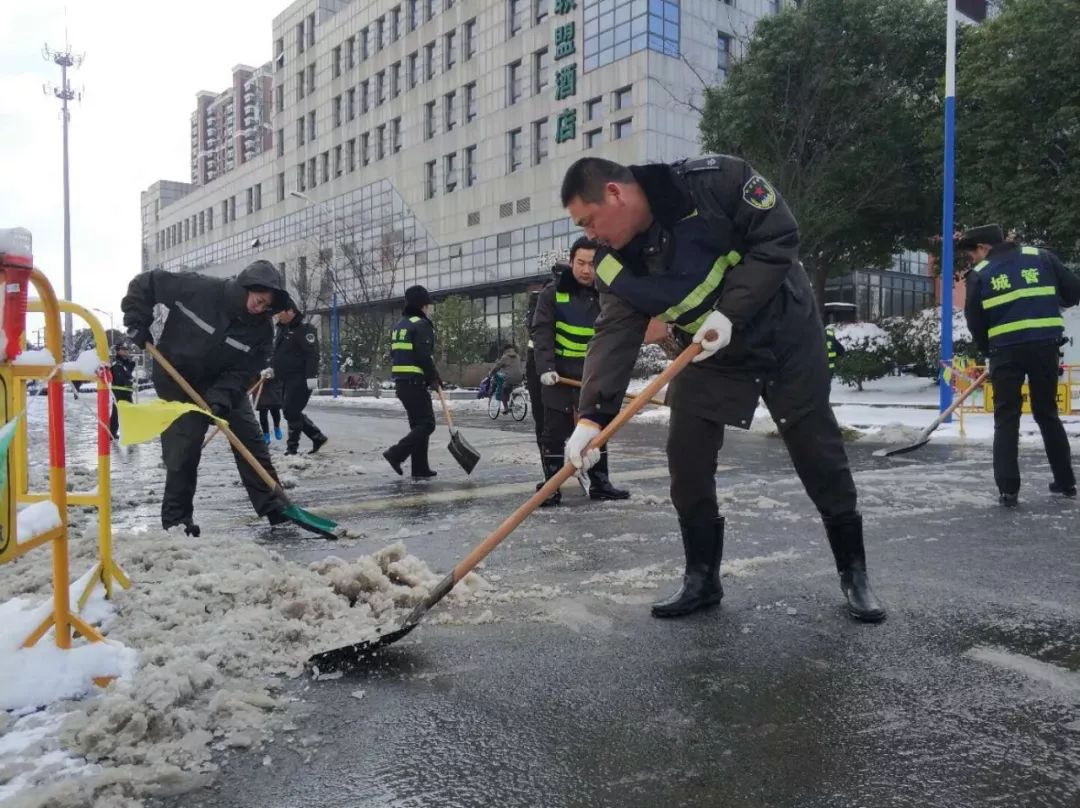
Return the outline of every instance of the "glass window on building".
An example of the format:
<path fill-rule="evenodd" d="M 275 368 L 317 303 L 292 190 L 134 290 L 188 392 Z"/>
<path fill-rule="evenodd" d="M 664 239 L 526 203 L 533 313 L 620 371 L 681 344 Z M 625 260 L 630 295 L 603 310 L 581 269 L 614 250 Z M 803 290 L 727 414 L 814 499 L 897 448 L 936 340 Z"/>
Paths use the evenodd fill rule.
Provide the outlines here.
<path fill-rule="evenodd" d="M 279 202 L 284 201 L 286 193 L 285 184 L 285 176 L 284 172 L 277 173 L 277 201 Z M 212 228 L 212 215 L 211 217 L 211 230 Z M 207 212 L 212 214 L 212 210 Z"/>
<path fill-rule="evenodd" d="M 301 192 L 306 191 L 306 178 L 305 165 L 301 162 L 296 167 L 296 189 Z M 223 220 L 227 221 L 226 217 L 227 213 L 223 207 Z"/>
<path fill-rule="evenodd" d="M 278 84 L 275 88 L 275 100 L 276 102 L 275 111 L 280 113 L 280 112 L 284 111 L 284 84 Z"/>
<path fill-rule="evenodd" d="M 325 183 L 329 181 L 330 177 L 330 160 L 328 151 L 324 151 L 320 156 L 321 166 L 321 174 L 322 182 Z"/>
<path fill-rule="evenodd" d="M 679 56 L 679 0 L 584 0 L 584 71 L 592 70 L 646 48 L 675 57 Z"/>
<path fill-rule="evenodd" d="M 550 0 L 532 0 L 532 13 L 534 25 L 539 25 L 548 17 Z"/>
<path fill-rule="evenodd" d="M 445 131 L 449 132 L 456 126 L 457 120 L 457 95 L 455 91 L 451 91 L 444 96 L 444 123 Z"/>
<path fill-rule="evenodd" d="M 717 68 L 719 77 L 722 81 L 726 76 L 732 60 L 732 36 L 723 32 L 718 32 L 717 37 L 717 51 L 718 55 Z"/>
<path fill-rule="evenodd" d="M 614 91 L 612 95 L 612 110 L 617 111 L 622 110 L 632 106 L 632 88 L 628 86 Z"/>
<path fill-rule="evenodd" d="M 476 184 L 477 179 L 476 166 L 476 145 L 467 147 L 464 151 L 464 183 L 466 187 L 471 187 Z"/>
<path fill-rule="evenodd" d="M 356 37 L 354 36 L 347 39 L 344 46 L 344 66 L 345 70 L 352 70 L 356 65 Z"/>
<path fill-rule="evenodd" d="M 342 50 L 341 46 L 335 46 L 332 51 L 332 77 L 336 78 L 340 77 L 342 68 Z"/>
<path fill-rule="evenodd" d="M 612 139 L 614 140 L 623 139 L 630 136 L 632 129 L 632 118 L 626 118 L 612 124 Z"/>
<path fill-rule="evenodd" d="M 528 9 L 528 0 L 506 0 L 507 4 L 507 20 L 508 36 L 513 37 L 522 29 Z"/>
<path fill-rule="evenodd" d="M 346 94 L 346 119 L 350 121 L 354 120 L 356 112 L 356 87 L 349 89 Z"/>
<path fill-rule="evenodd" d="M 385 142 L 386 129 L 386 125 L 379 125 L 376 130 L 376 159 L 380 160 L 384 158 L 386 141 Z"/>
<path fill-rule="evenodd" d="M 308 114 L 308 139 L 313 142 L 316 138 L 316 115 L 315 111 L 310 111 Z"/>
<path fill-rule="evenodd" d="M 401 120 L 399 116 L 390 121 L 391 143 L 391 149 L 393 153 L 397 153 L 402 149 L 403 145 L 402 139 Z"/>
<path fill-rule="evenodd" d="M 541 49 L 533 54 L 533 94 L 538 95 L 542 93 L 549 84 L 549 53 L 547 47 Z"/>
<path fill-rule="evenodd" d="M 389 13 L 389 36 L 390 42 L 395 42 L 399 39 L 401 32 L 401 14 L 400 7 L 394 7 Z"/>
<path fill-rule="evenodd" d="M 444 70 L 448 71 L 455 67 L 457 59 L 456 32 L 452 30 L 444 35 Z"/>
<path fill-rule="evenodd" d="M 457 156 L 454 152 L 444 156 L 444 184 L 446 193 L 450 193 L 455 190 L 457 183 Z"/>
<path fill-rule="evenodd" d="M 370 33 L 369 28 L 365 27 L 359 32 L 358 37 L 359 59 L 362 62 L 367 60 L 370 55 Z"/>
<path fill-rule="evenodd" d="M 343 163 L 342 159 L 343 153 L 343 148 L 340 144 L 334 147 L 333 166 L 333 172 L 335 177 L 340 177 L 343 172 Z"/>
<path fill-rule="evenodd" d="M 586 149 L 594 148 L 602 143 L 602 129 L 597 128 L 597 129 L 584 132 L 584 140 Z"/>
<path fill-rule="evenodd" d="M 475 55 L 476 49 L 476 19 L 471 19 L 464 24 L 464 41 L 463 45 L 464 51 L 464 58 L 466 61 L 470 59 Z"/>
<path fill-rule="evenodd" d="M 385 80 L 386 78 L 385 71 L 380 71 L 376 74 L 375 83 L 375 105 L 378 106 L 385 102 Z"/>
<path fill-rule="evenodd" d="M 401 91 L 401 62 L 395 62 L 390 69 L 390 98 L 397 98 Z"/>
<path fill-rule="evenodd" d="M 354 137 L 346 142 L 346 171 L 350 173 L 354 171 L 356 167 L 356 141 Z"/>
<path fill-rule="evenodd" d="M 361 135 L 361 166 L 367 166 L 370 162 L 370 140 L 369 133 L 367 131 Z"/>
<path fill-rule="evenodd" d="M 340 127 L 342 122 L 342 96 L 338 95 L 333 98 L 332 103 L 332 113 L 333 127 Z"/>
<path fill-rule="evenodd" d="M 424 72 L 425 80 L 431 81 L 435 74 L 435 51 L 436 43 L 433 41 L 425 45 L 424 50 Z"/>
<path fill-rule="evenodd" d="M 438 9 L 438 0 L 424 0 L 425 4 L 425 21 L 431 21 L 436 16 Z"/>
<path fill-rule="evenodd" d="M 406 10 L 406 25 L 409 32 L 413 31 L 420 26 L 419 13 L 419 0 L 406 0 L 405 6 Z"/>
<path fill-rule="evenodd" d="M 284 129 L 277 129 L 274 137 L 276 146 L 276 157 L 284 157 Z"/>
<path fill-rule="evenodd" d="M 424 123 L 424 139 L 428 140 L 434 137 L 436 125 L 435 122 L 435 112 L 436 102 L 432 101 L 425 104 Z"/>
<path fill-rule="evenodd" d="M 370 105 L 369 92 L 369 79 L 364 79 L 360 85 L 360 109 L 361 113 L 367 113 Z"/>
<path fill-rule="evenodd" d="M 297 75 L 297 100 L 302 100 L 305 96 L 305 70 L 300 70 Z"/>
<path fill-rule="evenodd" d="M 470 122 L 476 118 L 478 112 L 477 89 L 476 82 L 471 82 L 464 86 L 465 102 L 465 123 Z"/>
<path fill-rule="evenodd" d="M 306 119 L 302 116 L 297 121 L 297 137 L 298 145 L 302 146 L 305 144 L 306 130 Z"/>
<path fill-rule="evenodd" d="M 418 52 L 413 52 L 408 55 L 406 61 L 406 76 L 407 88 L 411 90 L 418 84 Z"/>
<path fill-rule="evenodd" d="M 311 94 L 315 92 L 315 63 L 307 65 L 306 74 L 307 93 Z"/>
<path fill-rule="evenodd" d="M 507 139 L 508 167 L 508 173 L 515 173 L 521 166 L 522 130 L 519 128 L 508 132 Z"/>
<path fill-rule="evenodd" d="M 548 119 L 542 119 L 533 123 L 532 140 L 533 164 L 538 165 L 547 159 L 549 151 L 548 132 Z"/>
<path fill-rule="evenodd" d="M 430 199 L 434 197 L 436 193 L 436 161 L 430 161 L 425 164 L 425 198 Z"/>
<path fill-rule="evenodd" d="M 603 110 L 602 97 L 595 97 L 585 102 L 584 109 L 584 117 L 586 121 L 593 121 L 597 120 L 601 117 Z"/>
<path fill-rule="evenodd" d="M 507 65 L 508 107 L 514 104 L 521 98 L 523 73 L 521 60 L 517 60 Z"/>

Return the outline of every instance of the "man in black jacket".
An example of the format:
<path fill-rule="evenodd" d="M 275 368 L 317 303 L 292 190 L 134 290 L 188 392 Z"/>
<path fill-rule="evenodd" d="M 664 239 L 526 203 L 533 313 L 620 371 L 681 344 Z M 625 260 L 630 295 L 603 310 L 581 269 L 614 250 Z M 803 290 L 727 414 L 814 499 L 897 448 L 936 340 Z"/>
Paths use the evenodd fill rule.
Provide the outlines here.
<path fill-rule="evenodd" d="M 290 298 L 285 309 L 277 314 L 278 325 L 275 339 L 272 369 L 275 378 L 282 383 L 284 399 L 284 413 L 288 426 L 288 435 L 285 454 L 291 455 L 297 454 L 301 433 L 312 439 L 311 455 L 317 452 L 329 440 L 303 412 L 313 391 L 318 387 L 319 352 L 318 337 L 314 326 L 304 321 L 304 317 Z"/>
<path fill-rule="evenodd" d="M 247 389 L 268 362 L 273 335 L 271 312 L 284 306 L 287 298 L 280 274 L 270 262 L 258 259 L 233 279 L 225 280 L 191 272 L 174 273 L 156 269 L 134 277 L 121 304 L 128 333 L 139 346 L 154 342 L 151 332 L 155 304 L 169 307 L 169 314 L 157 345 L 161 352 L 204 399 L 216 416 L 226 418 L 232 431 L 276 480 L 276 475 L 258 425 L 247 401 Z M 160 437 L 166 476 L 161 515 L 164 529 L 183 524 L 187 535 L 199 536 L 199 527 L 193 522 L 193 507 L 202 443 L 210 421 L 199 413 L 188 413 L 175 420 Z M 286 505 L 233 450 L 240 476 L 256 512 L 276 524 L 286 521 L 282 512 Z M 191 401 L 160 365 L 155 364 L 152 379 L 159 398 L 172 401 Z"/>
<path fill-rule="evenodd" d="M 434 412 L 429 388 L 440 386 L 441 382 L 434 363 L 434 328 L 426 313 L 432 301 L 425 287 L 417 285 L 405 290 L 405 305 L 402 318 L 396 323 L 392 333 L 391 350 L 392 370 L 397 396 L 406 408 L 410 430 L 399 442 L 384 452 L 383 456 L 398 475 L 403 474 L 402 464 L 411 457 L 411 477 L 419 480 L 433 478 L 437 473 L 430 468 L 428 457 L 429 439 L 435 428 Z"/>
<path fill-rule="evenodd" d="M 566 447 L 567 458 L 579 468 L 597 462 L 600 452 L 586 448 L 618 411 L 651 316 L 672 324 L 683 347 L 698 342 L 703 351 L 668 387 L 671 416 L 667 448 L 673 503 L 678 513 L 686 561 L 682 586 L 671 598 L 653 605 L 654 617 L 675 617 L 718 603 L 723 595 L 719 577 L 724 525 L 719 513 L 714 478 L 725 425 L 748 428 L 762 396 L 779 428 L 800 479 L 823 518 L 850 614 L 860 621 L 879 622 L 886 614 L 870 588 L 855 488 L 839 428 L 829 404 L 829 376 L 823 329 L 809 280 L 798 258 L 798 226 L 792 214 L 770 183 L 743 160 L 728 156 L 710 156 L 684 162 L 626 167 L 600 158 L 583 158 L 572 165 L 564 178 L 560 198 L 577 225 L 605 246 L 596 257 L 602 311 L 585 363 L 578 424 Z"/>
<path fill-rule="evenodd" d="M 114 440 L 119 437 L 118 427 L 119 429 L 118 411 L 116 405 L 117 401 L 131 402 L 133 398 L 135 362 L 129 357 L 129 348 L 126 342 L 117 342 L 114 347 L 114 360 L 111 366 L 111 387 L 113 398 L 113 403 L 110 418 L 110 431 Z"/>
<path fill-rule="evenodd" d="M 541 458 L 545 479 L 550 479 L 563 465 L 564 446 L 574 427 L 574 416 L 578 406 L 579 389 L 560 383 L 560 378 L 581 381 L 586 355 L 600 310 L 598 294 L 594 286 L 594 257 L 599 244 L 586 238 L 578 238 L 570 249 L 570 265 L 562 271 L 556 281 L 541 290 L 531 322 L 530 336 L 533 344 L 537 372 L 542 386 L 541 394 L 544 410 Z M 596 500 L 624 500 L 630 496 L 628 491 L 616 488 L 610 483 L 607 447 L 603 448 L 598 462 L 588 470 L 590 498 Z M 557 491 L 543 504 L 550 507 L 560 503 L 562 492 Z"/>

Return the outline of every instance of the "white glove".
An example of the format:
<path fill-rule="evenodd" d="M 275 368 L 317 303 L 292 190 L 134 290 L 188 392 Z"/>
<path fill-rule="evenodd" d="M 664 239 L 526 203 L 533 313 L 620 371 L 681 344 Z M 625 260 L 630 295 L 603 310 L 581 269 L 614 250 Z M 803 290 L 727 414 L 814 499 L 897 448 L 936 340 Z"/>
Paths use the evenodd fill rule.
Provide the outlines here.
<path fill-rule="evenodd" d="M 557 384 L 559 380 L 559 376 L 557 372 L 553 371 L 549 371 L 540 375 L 540 381 L 543 386 L 553 386 Z"/>
<path fill-rule="evenodd" d="M 318 378 L 310 378 L 306 380 L 307 388 L 308 390 L 313 392 L 318 389 Z"/>
<path fill-rule="evenodd" d="M 729 318 L 720 312 L 713 310 L 707 317 L 693 337 L 693 342 L 701 344 L 702 350 L 692 361 L 699 362 L 707 359 L 730 343 L 732 334 L 732 324 Z M 714 331 L 716 335 L 714 339 L 705 339 L 705 334 L 710 331 Z"/>
<path fill-rule="evenodd" d="M 264 380 L 270 380 L 274 378 L 274 373 L 273 369 L 268 367 L 260 372 L 260 378 Z"/>
<path fill-rule="evenodd" d="M 589 444 L 602 430 L 598 425 L 586 419 L 580 419 L 577 424 L 574 431 L 565 444 L 565 458 L 577 468 L 586 471 L 598 462 L 601 456 L 601 450 L 597 448 L 586 451 Z"/>

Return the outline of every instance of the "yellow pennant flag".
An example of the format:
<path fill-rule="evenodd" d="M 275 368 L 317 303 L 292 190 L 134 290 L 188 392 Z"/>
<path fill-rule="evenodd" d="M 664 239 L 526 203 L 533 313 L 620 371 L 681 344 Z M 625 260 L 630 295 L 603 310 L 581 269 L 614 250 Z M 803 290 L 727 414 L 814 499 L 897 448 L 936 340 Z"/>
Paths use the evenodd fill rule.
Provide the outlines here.
<path fill-rule="evenodd" d="M 182 415 L 191 412 L 199 413 L 210 418 L 221 426 L 227 426 L 228 422 L 224 419 L 215 417 L 193 403 L 170 401 L 157 399 L 138 404 L 122 401 L 116 401 L 120 426 L 120 445 L 127 446 L 148 441 L 158 436 Z"/>

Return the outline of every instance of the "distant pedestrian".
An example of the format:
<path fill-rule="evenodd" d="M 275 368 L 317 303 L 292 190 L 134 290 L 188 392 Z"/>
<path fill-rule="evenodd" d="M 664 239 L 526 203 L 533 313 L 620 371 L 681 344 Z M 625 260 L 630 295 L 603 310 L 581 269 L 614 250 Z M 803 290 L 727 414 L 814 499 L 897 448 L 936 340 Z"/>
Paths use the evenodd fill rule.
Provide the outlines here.
<path fill-rule="evenodd" d="M 110 433 L 115 440 L 119 435 L 119 427 L 118 412 L 116 405 L 117 401 L 131 402 L 133 399 L 135 362 L 129 357 L 129 347 L 126 342 L 121 341 L 116 343 L 114 347 L 114 359 L 111 366 L 113 404 L 110 419 Z"/>
<path fill-rule="evenodd" d="M 283 398 L 282 385 L 280 380 L 274 378 L 274 372 L 272 368 L 266 368 L 262 373 L 262 378 L 255 403 L 264 440 L 267 445 L 271 443 L 270 422 L 272 418 L 274 439 L 280 441 L 282 437 L 281 424 L 281 407 Z"/>
<path fill-rule="evenodd" d="M 290 299 L 284 310 L 277 314 L 278 324 L 274 342 L 273 365 L 274 378 L 281 381 L 285 417 L 288 427 L 288 435 L 285 454 L 297 455 L 301 434 L 312 440 L 311 454 L 317 453 L 329 440 L 304 412 L 312 393 L 318 388 L 319 352 L 318 336 L 314 326 L 307 322 L 295 303 Z"/>

